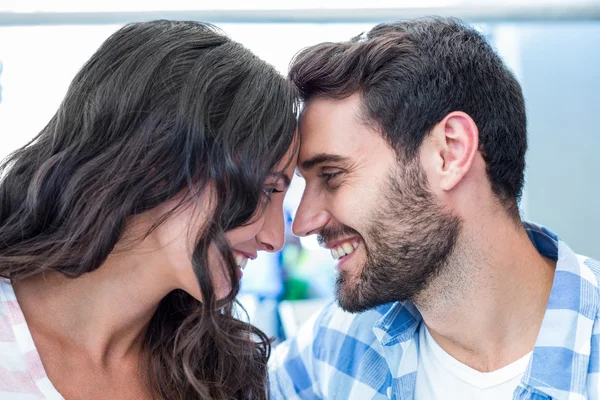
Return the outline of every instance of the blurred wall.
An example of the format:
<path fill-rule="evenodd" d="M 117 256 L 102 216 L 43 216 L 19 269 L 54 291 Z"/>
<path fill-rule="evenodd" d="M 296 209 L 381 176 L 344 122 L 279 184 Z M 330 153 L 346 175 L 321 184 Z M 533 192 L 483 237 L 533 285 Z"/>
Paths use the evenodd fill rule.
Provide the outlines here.
<path fill-rule="evenodd" d="M 518 31 L 521 64 L 520 74 L 526 100 L 529 122 L 529 148 L 527 160 L 525 214 L 527 218 L 545 225 L 560 235 L 575 252 L 600 259 L 600 22 L 569 24 L 520 24 Z"/>

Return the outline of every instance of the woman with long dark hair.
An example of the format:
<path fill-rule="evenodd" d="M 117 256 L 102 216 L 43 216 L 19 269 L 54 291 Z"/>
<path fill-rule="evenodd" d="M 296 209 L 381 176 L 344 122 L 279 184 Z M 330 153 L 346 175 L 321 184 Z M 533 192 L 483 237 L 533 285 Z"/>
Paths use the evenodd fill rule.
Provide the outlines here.
<path fill-rule="evenodd" d="M 283 244 L 282 200 L 296 163 L 296 97 L 292 86 L 270 66 L 209 25 L 196 22 L 156 21 L 127 25 L 108 38 L 75 77 L 57 113 L 36 138 L 7 158 L 1 166 L 0 194 L 0 399 L 267 399 L 266 365 L 270 350 L 269 340 L 261 331 L 235 318 L 235 298 L 244 266 L 261 251 L 277 251 Z"/>

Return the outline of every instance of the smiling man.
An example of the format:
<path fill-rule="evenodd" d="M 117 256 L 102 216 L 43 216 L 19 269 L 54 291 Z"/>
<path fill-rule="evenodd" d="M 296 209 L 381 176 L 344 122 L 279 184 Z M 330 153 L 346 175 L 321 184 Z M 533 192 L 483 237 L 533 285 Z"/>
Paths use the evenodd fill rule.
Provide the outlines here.
<path fill-rule="evenodd" d="M 337 261 L 336 304 L 330 305 L 304 325 L 298 337 L 280 346 L 272 362 L 271 382 L 275 399 L 512 399 L 597 399 L 599 395 L 600 290 L 600 266 L 596 261 L 577 255 L 549 229 L 521 220 L 518 205 L 523 185 L 527 142 L 525 107 L 520 85 L 480 33 L 456 20 L 431 18 L 376 26 L 367 34 L 343 43 L 324 43 L 303 50 L 292 63 L 290 75 L 306 103 L 300 121 L 302 141 L 297 168 L 307 183 L 292 229 L 298 236 L 316 235 Z"/>

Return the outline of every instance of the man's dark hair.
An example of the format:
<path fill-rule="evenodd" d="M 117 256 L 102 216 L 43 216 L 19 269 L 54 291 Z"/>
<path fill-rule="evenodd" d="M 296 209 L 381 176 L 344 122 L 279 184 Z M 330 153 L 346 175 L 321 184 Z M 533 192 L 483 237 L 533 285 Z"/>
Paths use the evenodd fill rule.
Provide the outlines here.
<path fill-rule="evenodd" d="M 525 106 L 521 88 L 514 75 L 506 66 L 481 33 L 457 19 L 429 17 L 410 21 L 380 24 L 367 33 L 342 43 L 323 43 L 303 49 L 292 62 L 289 76 L 298 88 L 305 103 L 316 97 L 341 99 L 360 92 L 365 121 L 375 126 L 396 151 L 400 159 L 409 160 L 416 156 L 421 143 L 436 123 L 452 111 L 464 111 L 475 121 L 479 130 L 479 149 L 487 165 L 487 172 L 493 191 L 510 214 L 519 219 L 518 204 L 524 181 L 525 155 L 527 146 Z"/>

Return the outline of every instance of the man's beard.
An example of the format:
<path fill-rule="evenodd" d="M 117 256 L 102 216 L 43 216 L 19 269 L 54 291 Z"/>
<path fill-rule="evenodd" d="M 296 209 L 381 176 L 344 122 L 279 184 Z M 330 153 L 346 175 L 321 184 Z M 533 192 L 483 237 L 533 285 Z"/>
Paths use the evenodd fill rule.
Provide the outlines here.
<path fill-rule="evenodd" d="M 336 281 L 336 296 L 341 307 L 348 312 L 361 312 L 390 302 L 411 300 L 425 289 L 430 281 L 442 271 L 454 249 L 461 229 L 461 219 L 444 210 L 430 191 L 425 173 L 419 165 L 417 159 L 402 165 L 388 176 L 382 199 L 369 220 L 362 243 L 365 247 L 367 259 L 363 266 L 353 271 L 360 271 L 360 277 L 353 276 L 351 271 L 341 271 Z M 353 228 L 341 227 L 321 234 L 329 240 L 334 240 L 334 233 L 359 234 Z"/>

